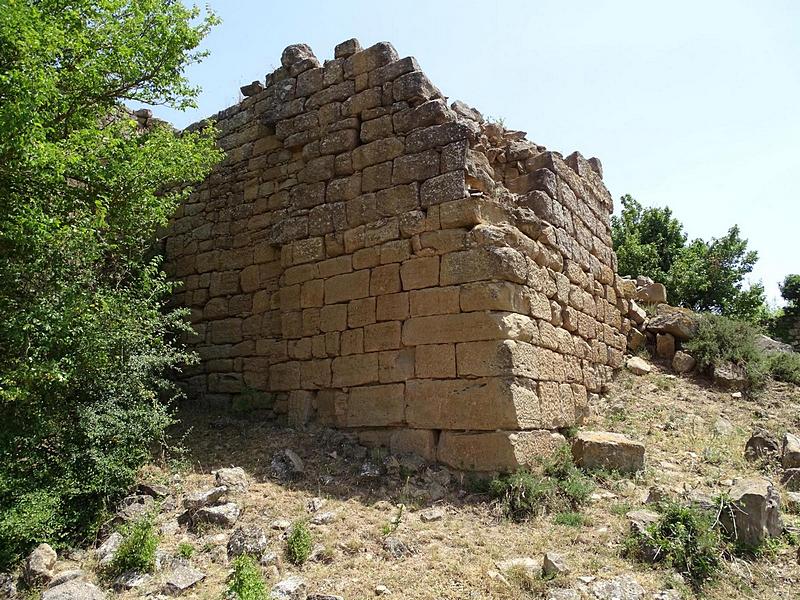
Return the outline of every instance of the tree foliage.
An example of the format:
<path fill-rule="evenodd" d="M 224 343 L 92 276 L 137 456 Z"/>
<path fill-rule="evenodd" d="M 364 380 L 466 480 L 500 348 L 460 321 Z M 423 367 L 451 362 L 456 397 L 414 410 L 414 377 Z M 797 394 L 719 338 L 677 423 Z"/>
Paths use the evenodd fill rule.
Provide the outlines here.
<path fill-rule="evenodd" d="M 708 311 L 757 322 L 765 316 L 764 288 L 760 283 L 744 287 L 744 277 L 751 272 L 758 258 L 757 252 L 747 248 L 747 240 L 741 237 L 739 228 L 735 225 L 722 237 L 709 240 L 697 239 L 688 241 L 681 222 L 675 218 L 669 208 L 645 208 L 630 195 L 622 196 L 622 210 L 620 216 L 612 216 L 612 238 L 618 258 L 618 267 L 620 274 L 633 277 L 643 275 L 666 284 L 671 303 L 700 311 Z"/>
<path fill-rule="evenodd" d="M 163 123 L 143 130 L 121 104 L 130 101 L 184 108 L 191 105 L 196 92 L 183 75 L 186 66 L 203 58 L 196 49 L 215 20 L 172 0 L 0 0 L 0 315 L 0 523 L 0 566 L 14 560 L 36 542 L 67 543 L 85 536 L 109 502 L 127 487 L 171 419 L 167 401 L 174 393 L 165 377 L 179 364 L 192 360 L 177 341 L 176 333 L 186 328 L 182 312 L 164 310 L 165 297 L 171 290 L 153 250 L 156 234 L 188 191 L 186 185 L 205 176 L 220 156 L 213 143 L 214 130 L 180 135 Z"/>

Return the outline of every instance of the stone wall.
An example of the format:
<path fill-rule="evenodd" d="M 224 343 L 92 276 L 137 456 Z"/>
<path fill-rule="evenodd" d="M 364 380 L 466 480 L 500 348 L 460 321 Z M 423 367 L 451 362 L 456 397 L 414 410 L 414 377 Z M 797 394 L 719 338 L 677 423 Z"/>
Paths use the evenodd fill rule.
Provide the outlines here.
<path fill-rule="evenodd" d="M 623 356 L 628 324 L 610 236 L 611 197 L 603 184 L 600 162 L 574 153 L 566 158 L 526 140 L 524 132 L 506 130 L 458 101 L 449 106 L 412 57 L 400 59 L 392 45 L 383 42 L 362 50 L 355 39 L 337 45 L 334 58 L 321 65 L 306 45 L 291 46 L 284 51 L 280 69 L 242 89 L 245 99 L 213 117 L 226 158 L 177 213 L 165 245 L 170 274 L 184 282 L 175 302 L 190 307 L 196 334 L 191 341 L 203 360 L 185 379 L 191 402 L 221 410 L 243 400 L 263 402 L 298 425 L 309 421 L 357 431 L 363 443 L 388 446 L 395 452 L 412 451 L 458 468 L 485 471 L 512 468 L 550 450 L 562 438 L 553 431 L 577 423 Z"/>

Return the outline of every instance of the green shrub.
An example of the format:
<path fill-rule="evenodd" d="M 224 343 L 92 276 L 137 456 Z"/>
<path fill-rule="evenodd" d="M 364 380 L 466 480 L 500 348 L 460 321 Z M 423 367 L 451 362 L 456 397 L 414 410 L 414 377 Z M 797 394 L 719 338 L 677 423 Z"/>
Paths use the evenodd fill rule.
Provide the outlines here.
<path fill-rule="evenodd" d="M 67 6 L 54 0 L 4 2 L 0 11 L 0 279 L 0 523 L 0 572 L 43 540 L 59 547 L 93 538 L 106 506 L 112 506 L 133 482 L 138 468 L 152 456 L 172 418 L 167 401 L 175 395 L 168 382 L 175 368 L 193 360 L 179 342 L 179 333 L 188 332 L 184 312 L 166 309 L 166 301 L 173 288 L 162 271 L 156 250 L 157 234 L 189 191 L 186 185 L 202 180 L 222 154 L 214 147 L 214 130 L 178 135 L 164 124 L 142 129 L 120 105 L 128 102 L 188 107 L 196 93 L 183 76 L 185 66 L 201 58 L 195 50 L 215 19 L 197 20 L 198 12 L 179 3 L 162 0 L 81 2 Z"/>
<path fill-rule="evenodd" d="M 570 449 L 566 446 L 562 446 L 550 457 L 542 461 L 540 474 L 523 469 L 511 474 L 493 479 L 489 485 L 490 493 L 499 503 L 505 515 L 513 520 L 520 521 L 534 516 L 557 511 L 575 511 L 586 502 L 594 487 L 590 479 L 583 474 L 573 463 Z"/>
<path fill-rule="evenodd" d="M 177 551 L 177 555 L 182 558 L 189 559 L 194 555 L 195 551 L 194 547 L 191 543 L 185 542 L 181 542 L 178 546 Z"/>
<path fill-rule="evenodd" d="M 584 523 L 584 516 L 578 512 L 567 511 L 556 514 L 554 519 L 554 523 L 572 527 L 581 527 Z"/>
<path fill-rule="evenodd" d="M 800 386 L 800 354 L 796 353 L 778 352 L 773 352 L 768 355 L 769 370 L 773 378 L 779 381 L 795 384 Z"/>
<path fill-rule="evenodd" d="M 725 551 L 725 544 L 715 524 L 713 515 L 692 507 L 681 506 L 673 503 L 668 503 L 662 506 L 662 513 L 659 520 L 648 527 L 643 535 L 631 533 L 625 544 L 627 553 L 635 558 L 657 561 L 663 561 L 687 578 L 694 587 L 698 588 L 716 576 L 721 568 L 722 558 Z"/>
<path fill-rule="evenodd" d="M 302 565 L 310 556 L 312 551 L 313 543 L 312 535 L 305 520 L 297 520 L 292 526 L 287 542 L 287 551 L 289 560 L 296 565 Z"/>
<path fill-rule="evenodd" d="M 108 574 L 112 576 L 131 571 L 142 573 L 149 573 L 155 569 L 156 551 L 158 544 L 158 536 L 156 535 L 154 522 L 151 516 L 147 516 L 124 526 L 120 532 L 124 537 L 108 569 Z"/>
<path fill-rule="evenodd" d="M 700 370 L 710 371 L 716 366 L 729 362 L 744 369 L 750 388 L 757 389 L 763 387 L 769 374 L 769 367 L 764 354 L 756 345 L 756 337 L 759 333 L 758 329 L 750 323 L 712 314 L 703 314 L 700 319 L 697 333 L 694 338 L 685 343 L 685 347 L 697 361 Z"/>
<path fill-rule="evenodd" d="M 232 560 L 233 572 L 228 583 L 226 598 L 242 600 L 265 600 L 267 597 L 267 591 L 264 579 L 260 568 L 253 557 L 249 555 L 241 555 Z"/>

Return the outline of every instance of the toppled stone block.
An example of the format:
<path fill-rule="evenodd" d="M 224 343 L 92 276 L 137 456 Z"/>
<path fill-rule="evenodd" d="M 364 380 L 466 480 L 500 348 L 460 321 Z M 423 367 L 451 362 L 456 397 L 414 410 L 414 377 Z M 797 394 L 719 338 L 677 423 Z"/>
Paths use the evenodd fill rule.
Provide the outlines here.
<path fill-rule="evenodd" d="M 744 390 L 748 385 L 748 381 L 746 372 L 744 368 L 729 362 L 714 366 L 713 371 L 713 379 L 715 384 L 726 390 Z"/>
<path fill-rule="evenodd" d="M 753 433 L 746 443 L 744 452 L 745 456 L 748 460 L 752 460 L 777 457 L 780 453 L 781 448 L 778 439 L 770 432 L 760 427 L 755 429 Z"/>
<path fill-rule="evenodd" d="M 240 492 L 246 491 L 249 486 L 248 478 L 246 472 L 240 467 L 233 467 L 231 468 L 223 468 L 214 472 L 216 485 L 219 487 L 224 487 L 229 490 Z"/>
<path fill-rule="evenodd" d="M 256 80 L 249 84 L 240 87 L 240 90 L 243 96 L 248 97 L 256 95 L 264 90 L 264 84 L 260 81 Z"/>
<path fill-rule="evenodd" d="M 668 333 L 659 333 L 656 337 L 656 355 L 662 358 L 671 359 L 675 353 L 675 337 Z"/>
<path fill-rule="evenodd" d="M 783 441 L 782 456 L 782 465 L 785 469 L 800 468 L 800 438 L 788 432 L 784 435 Z"/>
<path fill-rule="evenodd" d="M 553 552 L 545 552 L 542 564 L 542 575 L 546 578 L 551 578 L 559 576 L 564 576 L 570 573 L 570 569 L 564 557 L 560 554 Z"/>
<path fill-rule="evenodd" d="M 665 286 L 660 283 L 645 283 L 647 284 L 637 287 L 635 299 L 648 304 L 652 304 L 667 303 L 667 295 Z"/>
<path fill-rule="evenodd" d="M 40 586 L 47 583 L 52 579 L 57 558 L 57 554 L 50 545 L 46 543 L 42 543 L 37 546 L 26 559 L 24 570 L 25 579 L 29 586 L 34 587 Z"/>
<path fill-rule="evenodd" d="M 572 442 L 572 453 L 576 464 L 582 468 L 615 470 L 624 473 L 632 473 L 640 470 L 644 467 L 645 445 L 630 439 L 625 435 L 617 433 L 593 431 L 580 431 Z"/>
<path fill-rule="evenodd" d="M 696 335 L 698 324 L 696 319 L 686 312 L 679 310 L 663 314 L 658 314 L 650 318 L 647 324 L 647 329 L 655 333 L 665 334 L 669 334 L 682 341 L 688 340 Z"/>
<path fill-rule="evenodd" d="M 189 510 L 195 510 L 215 503 L 221 499 L 227 492 L 228 488 L 224 486 L 218 486 L 213 488 L 192 493 L 186 496 L 183 501 L 184 507 Z"/>
<path fill-rule="evenodd" d="M 173 596 L 179 595 L 191 588 L 204 579 L 206 575 L 201 571 L 187 565 L 178 565 L 167 577 L 163 589 L 163 593 Z"/>
<path fill-rule="evenodd" d="M 270 591 L 270 600 L 306 600 L 307 596 L 307 586 L 305 580 L 298 576 L 292 576 L 277 583 Z"/>
<path fill-rule="evenodd" d="M 57 586 L 52 587 L 44 591 L 41 596 L 42 600 L 105 600 L 106 596 L 105 592 L 95 585 L 89 582 L 77 579 L 73 579 Z"/>
<path fill-rule="evenodd" d="M 206 523 L 228 527 L 234 525 L 238 518 L 241 511 L 238 505 L 232 502 L 230 502 L 217 506 L 200 508 L 193 515 L 191 520 L 195 523 Z"/>
<path fill-rule="evenodd" d="M 645 360 L 639 357 L 630 357 L 626 362 L 626 368 L 630 371 L 636 375 L 643 375 L 647 374 L 651 372 L 652 368 Z"/>
<path fill-rule="evenodd" d="M 267 549 L 268 545 L 268 539 L 263 529 L 257 526 L 247 525 L 238 527 L 232 532 L 227 545 L 227 554 L 229 558 L 246 554 L 257 557 L 261 557 Z"/>
<path fill-rule="evenodd" d="M 783 531 L 783 525 L 780 512 L 780 495 L 778 491 L 769 480 L 762 478 L 752 478 L 737 480 L 729 491 L 731 511 L 723 511 L 720 517 L 720 521 L 727 532 L 733 539 L 746 546 L 755 548 L 759 546 L 769 537 L 776 537 L 781 535 Z"/>
<path fill-rule="evenodd" d="M 696 367 L 696 361 L 692 356 L 685 352 L 681 351 L 677 351 L 672 360 L 672 368 L 677 373 L 682 374 L 691 372 Z"/>

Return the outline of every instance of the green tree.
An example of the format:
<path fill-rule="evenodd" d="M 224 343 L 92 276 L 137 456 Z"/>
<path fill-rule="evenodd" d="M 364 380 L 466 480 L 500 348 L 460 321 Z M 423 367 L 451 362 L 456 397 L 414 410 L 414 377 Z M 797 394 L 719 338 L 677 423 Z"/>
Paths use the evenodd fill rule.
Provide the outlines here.
<path fill-rule="evenodd" d="M 760 323 L 767 317 L 764 288 L 760 283 L 744 287 L 745 276 L 751 272 L 758 258 L 757 252 L 747 248 L 747 240 L 742 238 L 738 226 L 731 227 L 725 236 L 707 241 L 698 238 L 688 242 L 682 223 L 673 217 L 669 208 L 645 208 L 630 195 L 622 196 L 622 215 L 612 217 L 612 238 L 617 255 L 620 274 L 628 276 L 644 275 L 666 284 L 670 303 L 700 311 L 708 311 Z"/>
<path fill-rule="evenodd" d="M 165 310 L 165 299 L 171 290 L 154 249 L 156 234 L 188 191 L 187 185 L 203 178 L 220 156 L 214 145 L 214 129 L 180 135 L 161 122 L 143 129 L 121 103 L 128 101 L 188 108 L 197 92 L 184 77 L 184 68 L 204 55 L 195 50 L 215 20 L 172 0 L 0 0 L 0 315 L 0 518 L 0 567 L 16 559 L 33 544 L 45 540 L 58 545 L 90 535 L 105 507 L 127 488 L 172 419 L 168 402 L 175 394 L 167 379 L 171 371 L 192 358 L 176 340 L 186 326 L 183 312 Z"/>
<path fill-rule="evenodd" d="M 796 344 L 796 341 L 790 337 L 790 329 L 796 324 L 800 322 L 800 274 L 790 274 L 785 277 L 783 281 L 779 286 L 782 296 L 786 303 L 784 307 L 776 311 L 769 323 L 769 334 L 788 343 Z"/>

